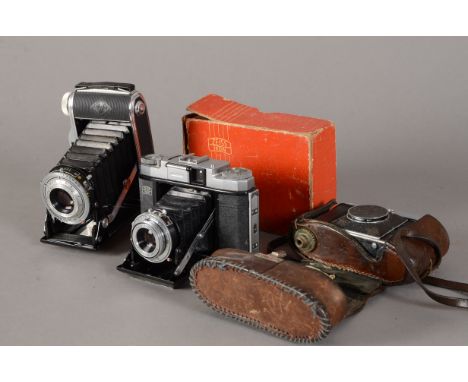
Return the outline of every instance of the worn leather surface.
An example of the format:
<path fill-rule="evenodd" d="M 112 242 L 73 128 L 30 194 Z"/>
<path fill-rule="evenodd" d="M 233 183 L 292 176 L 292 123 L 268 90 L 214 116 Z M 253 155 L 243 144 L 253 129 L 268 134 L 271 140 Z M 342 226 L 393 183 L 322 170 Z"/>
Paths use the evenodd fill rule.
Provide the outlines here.
<path fill-rule="evenodd" d="M 305 259 L 310 260 L 380 280 L 386 284 L 394 284 L 412 282 L 412 277 L 399 257 L 393 244 L 393 240 L 400 230 L 409 230 L 417 232 L 421 235 L 432 238 L 438 245 L 442 256 L 447 253 L 449 245 L 449 238 L 445 229 L 439 221 L 430 215 L 426 215 L 417 221 L 406 224 L 398 230 L 388 240 L 389 245 L 385 251 L 381 259 L 377 261 L 370 257 L 361 245 L 344 231 L 332 224 L 312 219 L 299 219 L 294 222 L 294 229 L 302 227 L 310 230 L 317 237 L 317 244 L 315 249 L 308 253 L 298 253 Z M 424 277 L 437 267 L 440 261 L 432 246 L 422 240 L 407 240 L 406 245 L 415 269 L 420 277 Z"/>
<path fill-rule="evenodd" d="M 423 278 L 428 275 L 431 271 L 439 266 L 442 256 L 445 256 L 449 248 L 449 237 L 447 231 L 437 219 L 430 215 L 426 215 L 417 221 L 406 225 L 398 232 L 393 236 L 390 242 L 395 245 L 395 241 L 398 235 L 405 236 L 406 240 L 405 245 L 408 251 L 412 264 L 419 276 Z M 419 239 L 429 240 L 433 242 L 438 249 L 437 251 L 427 242 Z M 410 236 L 414 237 L 412 240 Z"/>
<path fill-rule="evenodd" d="M 323 273 L 307 267 L 303 264 L 278 258 L 271 255 L 257 254 L 231 249 L 222 249 L 217 251 L 210 257 L 200 262 L 192 269 L 191 278 L 192 287 L 205 302 L 217 311 L 291 340 L 313 341 L 322 338 L 349 313 L 350 308 L 347 298 L 342 289 Z"/>

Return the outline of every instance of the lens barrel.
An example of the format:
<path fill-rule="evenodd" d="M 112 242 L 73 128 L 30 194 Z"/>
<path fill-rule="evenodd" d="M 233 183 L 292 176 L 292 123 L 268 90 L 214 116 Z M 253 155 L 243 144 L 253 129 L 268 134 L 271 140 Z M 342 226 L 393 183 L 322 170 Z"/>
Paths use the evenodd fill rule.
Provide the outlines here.
<path fill-rule="evenodd" d="M 168 259 L 172 251 L 177 245 L 178 237 L 176 228 L 169 216 L 162 210 L 150 210 L 139 215 L 132 223 L 131 240 L 133 246 L 137 253 L 148 261 L 154 263 L 160 263 Z"/>
<path fill-rule="evenodd" d="M 41 193 L 44 204 L 52 217 L 66 224 L 73 225 L 83 223 L 87 218 L 91 209 L 91 192 L 90 194 L 91 185 L 83 173 L 74 169 L 67 167 L 57 167 L 44 177 L 41 183 Z"/>

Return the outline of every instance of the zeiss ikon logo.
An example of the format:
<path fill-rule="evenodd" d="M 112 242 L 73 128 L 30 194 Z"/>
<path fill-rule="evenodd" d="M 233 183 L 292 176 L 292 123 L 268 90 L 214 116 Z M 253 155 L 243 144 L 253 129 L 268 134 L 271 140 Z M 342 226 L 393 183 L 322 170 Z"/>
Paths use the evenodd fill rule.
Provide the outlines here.
<path fill-rule="evenodd" d="M 230 141 L 223 138 L 217 137 L 211 137 L 208 139 L 208 143 L 209 151 L 212 153 L 223 153 L 227 155 L 231 155 L 232 153 L 232 148 L 231 143 Z"/>

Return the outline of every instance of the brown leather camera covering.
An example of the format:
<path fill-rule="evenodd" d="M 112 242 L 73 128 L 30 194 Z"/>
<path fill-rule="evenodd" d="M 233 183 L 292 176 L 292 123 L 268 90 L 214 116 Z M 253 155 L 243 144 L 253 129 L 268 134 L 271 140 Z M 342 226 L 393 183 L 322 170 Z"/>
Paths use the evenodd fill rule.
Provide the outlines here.
<path fill-rule="evenodd" d="M 318 240 L 315 249 L 308 253 L 298 253 L 301 257 L 334 267 L 381 280 L 387 284 L 411 282 L 413 278 L 409 275 L 404 265 L 397 254 L 392 242 L 394 235 L 387 242 L 392 245 L 386 249 L 380 261 L 373 260 L 360 244 L 343 230 L 329 223 L 311 219 L 298 219 L 295 223 L 295 228 L 303 227 L 309 229 Z M 408 223 L 399 229 L 430 238 L 438 244 L 442 256 L 448 252 L 449 240 L 447 232 L 440 222 L 430 215 L 426 215 L 415 222 Z M 430 245 L 420 240 L 407 239 L 405 244 L 417 273 L 423 278 L 438 266 L 439 260 L 435 251 Z"/>
<path fill-rule="evenodd" d="M 313 342 L 326 336 L 332 327 L 338 324 L 348 313 L 347 299 L 341 289 L 327 276 L 302 264 L 278 258 L 272 255 L 255 254 L 233 249 L 220 249 L 211 256 L 199 262 L 192 268 L 191 283 L 194 290 L 204 302 L 216 311 L 284 338 L 298 342 Z"/>

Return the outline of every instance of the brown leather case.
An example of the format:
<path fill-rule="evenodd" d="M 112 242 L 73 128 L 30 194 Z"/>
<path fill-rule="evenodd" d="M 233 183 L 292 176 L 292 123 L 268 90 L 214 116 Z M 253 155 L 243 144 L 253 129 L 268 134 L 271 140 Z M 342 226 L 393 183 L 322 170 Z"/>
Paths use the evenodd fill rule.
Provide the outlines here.
<path fill-rule="evenodd" d="M 416 272 L 421 278 L 425 277 L 439 265 L 441 257 L 447 253 L 449 245 L 449 238 L 445 229 L 439 221 L 430 215 L 426 215 L 419 220 L 408 223 L 394 233 L 392 237 L 388 239 L 388 245 L 381 260 L 377 261 L 370 259 L 365 250 L 343 230 L 332 224 L 312 219 L 297 219 L 294 223 L 294 229 L 305 228 L 314 234 L 317 239 L 316 247 L 308 253 L 297 252 L 300 258 L 326 265 L 333 268 L 351 272 L 379 280 L 388 285 L 412 282 L 413 278 L 408 272 L 400 256 L 401 245 L 398 249 L 395 240 L 404 232 L 412 232 L 417 234 L 418 238 L 430 238 L 438 247 L 438 251 L 426 240 L 411 240 L 411 238 L 405 240 L 405 246 Z"/>
<path fill-rule="evenodd" d="M 431 272 L 439 266 L 442 259 L 447 253 L 449 246 L 449 235 L 441 223 L 431 215 L 426 215 L 417 221 L 411 220 L 405 223 L 385 238 L 382 256 L 378 259 L 371 257 L 362 245 L 345 230 L 321 218 L 321 214 L 326 214 L 336 203 L 332 201 L 322 208 L 301 216 L 294 221 L 292 236 L 300 232 L 298 242 L 294 242 L 296 249 L 295 253 L 289 255 L 293 258 L 306 262 L 327 274 L 335 277 L 335 282 L 345 289 L 350 287 L 365 294 L 373 295 L 382 290 L 384 286 L 389 286 L 404 283 L 415 282 L 432 299 L 442 304 L 455 307 L 468 309 L 468 299 L 464 297 L 447 296 L 428 289 L 425 285 L 430 285 L 463 293 L 468 293 L 468 284 L 430 276 Z M 301 238 L 307 238 L 306 245 L 296 245 L 301 243 Z"/>
<path fill-rule="evenodd" d="M 348 297 L 341 288 L 322 272 L 309 268 L 303 264 L 283 259 L 271 254 L 255 254 L 233 249 L 220 249 L 211 256 L 198 262 L 191 270 L 190 281 L 193 289 L 203 302 L 219 313 L 291 341 L 302 343 L 309 343 L 322 339 L 344 318 L 360 309 L 365 304 L 365 299 L 356 299 Z"/>

